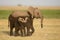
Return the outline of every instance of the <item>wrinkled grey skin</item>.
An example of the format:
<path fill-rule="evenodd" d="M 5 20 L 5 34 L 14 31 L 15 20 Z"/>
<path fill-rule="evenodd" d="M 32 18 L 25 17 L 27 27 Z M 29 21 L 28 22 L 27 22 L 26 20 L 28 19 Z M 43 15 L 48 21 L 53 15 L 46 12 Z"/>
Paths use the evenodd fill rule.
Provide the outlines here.
<path fill-rule="evenodd" d="M 14 34 L 12 33 L 14 32 L 12 32 L 16 22 L 16 18 L 20 16 L 28 16 L 30 15 L 26 12 L 25 12 L 16 11 L 12 12 L 11 17 L 9 17 L 10 25 L 10 35 Z M 30 7 L 28 11 L 29 11 L 32 16 L 32 18 L 41 18 L 41 28 L 43 28 L 43 17 L 41 13 L 39 12 L 38 8 L 36 8 Z M 12 20 L 13 23 L 11 23 Z M 13 26 L 13 27 L 12 28 L 12 26 Z M 16 28 L 15 27 L 15 29 L 16 29 Z M 16 31 L 15 32 L 16 34 Z"/>

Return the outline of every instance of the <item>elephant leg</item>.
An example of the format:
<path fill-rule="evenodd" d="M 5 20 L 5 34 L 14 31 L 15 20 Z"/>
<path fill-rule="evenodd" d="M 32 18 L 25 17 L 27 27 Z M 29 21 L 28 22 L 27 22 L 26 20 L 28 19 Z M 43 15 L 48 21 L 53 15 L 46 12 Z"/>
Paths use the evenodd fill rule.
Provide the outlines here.
<path fill-rule="evenodd" d="M 15 27 L 15 36 L 18 36 L 19 35 L 18 30 L 19 30 L 18 27 Z"/>
<path fill-rule="evenodd" d="M 15 31 L 16 36 L 20 35 L 19 32 L 20 28 L 16 28 Z"/>
<path fill-rule="evenodd" d="M 15 36 L 18 36 L 19 27 L 17 23 L 17 20 L 15 23 Z"/>
<path fill-rule="evenodd" d="M 31 30 L 30 34 L 31 32 L 31 36 L 34 32 L 35 31 L 33 26 L 30 27 Z"/>
<path fill-rule="evenodd" d="M 17 31 L 17 35 L 19 35 L 19 32 L 20 28 L 18 28 Z"/>
<path fill-rule="evenodd" d="M 26 30 L 24 26 L 23 30 L 24 28 L 24 36 L 26 36 Z"/>
<path fill-rule="evenodd" d="M 21 23 L 19 28 L 20 32 L 20 35 L 23 36 L 23 25 Z"/>
<path fill-rule="evenodd" d="M 14 26 L 12 25 L 10 25 L 10 36 L 14 35 L 13 34 L 13 30 Z"/>
<path fill-rule="evenodd" d="M 32 24 L 29 24 L 27 28 L 27 33 L 30 37 L 34 32 L 35 31 L 34 28 Z"/>
<path fill-rule="evenodd" d="M 21 36 L 23 36 L 23 29 L 19 30 L 21 31 Z"/>
<path fill-rule="evenodd" d="M 27 36 L 30 36 L 30 29 L 31 28 L 27 27 Z"/>

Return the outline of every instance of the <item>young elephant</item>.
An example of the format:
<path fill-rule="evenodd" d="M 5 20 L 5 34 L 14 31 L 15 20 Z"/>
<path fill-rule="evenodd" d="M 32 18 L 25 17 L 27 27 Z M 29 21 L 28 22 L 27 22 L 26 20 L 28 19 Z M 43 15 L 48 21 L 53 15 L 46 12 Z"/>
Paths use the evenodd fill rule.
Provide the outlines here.
<path fill-rule="evenodd" d="M 17 17 L 17 20 L 15 26 L 16 24 L 15 31 L 16 36 L 19 30 L 21 34 L 21 36 L 26 36 L 26 31 L 25 27 L 27 22 L 28 17 Z"/>
<path fill-rule="evenodd" d="M 24 20 L 25 23 L 22 22 L 24 28 L 25 27 L 26 28 L 25 31 L 27 36 L 33 35 L 31 34 L 34 33 L 33 21 L 34 20 L 30 17 L 28 17 L 28 18 L 25 22 Z M 19 23 L 21 23 L 20 20 Z M 27 32 L 26 31 L 27 28 Z M 31 31 L 30 32 L 30 30 L 31 30 Z"/>
<path fill-rule="evenodd" d="M 28 17 L 19 17 L 18 20 L 19 28 L 18 26 L 17 33 L 19 29 L 21 32 L 22 37 L 24 35 L 25 35 L 29 36 L 33 34 L 31 33 L 34 33 L 33 23 L 33 19 L 30 17 L 32 16 Z M 27 28 L 27 33 L 26 31 Z M 26 28 L 26 29 L 25 30 L 25 28 Z M 33 31 L 30 31 L 31 30 Z"/>

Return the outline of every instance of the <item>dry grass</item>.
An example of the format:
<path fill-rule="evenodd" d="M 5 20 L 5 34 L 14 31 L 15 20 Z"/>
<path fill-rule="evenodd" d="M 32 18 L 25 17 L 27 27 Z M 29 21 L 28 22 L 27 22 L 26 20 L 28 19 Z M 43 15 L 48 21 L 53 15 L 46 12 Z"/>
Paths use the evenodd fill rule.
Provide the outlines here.
<path fill-rule="evenodd" d="M 13 36 L 9 36 L 9 29 L 7 25 L 8 25 L 8 21 L 4 19 L 3 21 L 1 18 L 0 23 L 0 40 L 60 40 L 60 19 L 44 19 L 44 28 L 40 28 L 40 27 L 39 23 L 40 25 L 39 21 L 40 23 L 39 19 L 35 19 L 34 21 L 34 25 L 35 31 L 33 35 L 32 36 L 24 37 L 16 36 L 18 37 Z"/>
<path fill-rule="evenodd" d="M 22 7 L 18 6 L 0 6 L 0 10 L 27 10 L 27 7 L 21 6 Z"/>
<path fill-rule="evenodd" d="M 27 10 L 28 6 L 0 6 L 0 10 Z M 37 8 L 42 9 L 49 9 L 60 10 L 60 6 L 56 7 L 57 6 L 50 6 L 52 7 L 48 6 L 41 6 Z"/>

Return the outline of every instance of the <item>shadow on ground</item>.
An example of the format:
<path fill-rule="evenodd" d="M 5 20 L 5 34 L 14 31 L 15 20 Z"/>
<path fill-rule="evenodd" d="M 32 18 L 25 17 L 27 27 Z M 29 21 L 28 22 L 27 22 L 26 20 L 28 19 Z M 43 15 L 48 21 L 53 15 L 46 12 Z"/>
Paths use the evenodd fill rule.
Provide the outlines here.
<path fill-rule="evenodd" d="M 10 34 L 9 31 L 1 31 L 1 33 L 8 35 Z"/>

